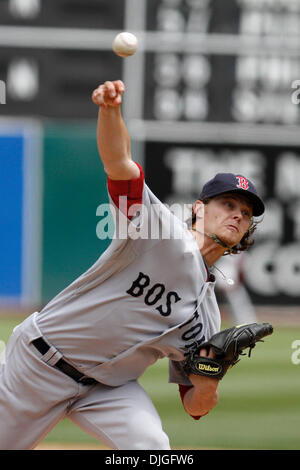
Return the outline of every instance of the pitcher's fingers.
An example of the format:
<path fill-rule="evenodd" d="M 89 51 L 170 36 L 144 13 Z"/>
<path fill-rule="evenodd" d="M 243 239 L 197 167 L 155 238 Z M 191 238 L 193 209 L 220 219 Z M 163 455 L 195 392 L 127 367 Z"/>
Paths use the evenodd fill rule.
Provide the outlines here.
<path fill-rule="evenodd" d="M 113 98 L 116 96 L 117 92 L 115 85 L 115 82 L 107 81 L 106 81 L 103 86 L 103 91 L 105 95 L 106 93 L 109 98 Z"/>
<path fill-rule="evenodd" d="M 212 348 L 211 347 L 207 353 L 207 349 L 203 348 L 201 348 L 199 352 L 199 355 L 205 357 L 214 358 L 215 356 L 215 355 Z"/>
<path fill-rule="evenodd" d="M 113 105 L 116 106 L 121 104 L 122 100 L 122 95 L 120 94 L 119 93 L 113 101 Z"/>
<path fill-rule="evenodd" d="M 207 350 L 204 348 L 203 348 L 199 350 L 199 355 L 203 357 L 207 357 L 208 353 L 207 355 Z"/>
<path fill-rule="evenodd" d="M 106 103 L 109 98 L 108 95 L 107 97 L 108 92 L 104 85 L 100 85 L 97 89 L 95 89 L 92 95 L 92 99 L 93 101 L 96 105 L 106 105 Z"/>
<path fill-rule="evenodd" d="M 122 80 L 116 80 L 114 83 L 116 91 L 119 93 L 123 94 L 125 90 L 125 86 Z"/>
<path fill-rule="evenodd" d="M 101 103 L 102 97 L 101 86 L 100 86 L 94 90 L 92 94 L 92 99 L 95 104 L 100 105 Z"/>

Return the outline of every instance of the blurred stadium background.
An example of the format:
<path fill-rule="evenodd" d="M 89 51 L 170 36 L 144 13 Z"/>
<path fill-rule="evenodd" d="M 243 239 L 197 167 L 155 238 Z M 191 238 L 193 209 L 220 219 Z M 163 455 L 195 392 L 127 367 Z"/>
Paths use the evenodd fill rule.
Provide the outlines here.
<path fill-rule="evenodd" d="M 96 209 L 107 200 L 104 172 L 97 152 L 95 135 L 97 111 L 90 99 L 93 89 L 104 80 L 123 79 L 127 87 L 123 111 L 131 135 L 134 158 L 144 166 L 148 185 L 167 204 L 189 204 L 196 198 L 203 183 L 220 170 L 244 174 L 254 181 L 266 202 L 267 212 L 257 231 L 256 242 L 239 267 L 226 267 L 239 281 L 244 296 L 237 296 L 235 305 L 229 302 L 235 292 L 220 288 L 218 292 L 224 326 L 238 322 L 236 311 L 251 311 L 259 321 L 271 321 L 276 329 L 261 350 L 258 344 L 251 361 L 243 360 L 222 383 L 220 405 L 206 417 L 196 423 L 183 412 L 175 386 L 167 384 L 167 363 L 162 361 L 149 370 L 141 379 L 156 404 L 174 448 L 299 449 L 300 323 L 300 55 L 300 0 L 52 0 L 0 0 L 0 312 L 0 353 L 3 361 L 5 344 L 13 327 L 31 312 L 37 310 L 92 264 L 109 244 L 109 239 L 98 239 L 97 228 L 102 216 Z M 97 442 L 64 420 L 45 438 L 44 446 L 94 446 Z M 134 32 L 140 41 L 137 55 L 124 60 L 111 53 L 111 44 L 115 35 L 122 30 Z"/>

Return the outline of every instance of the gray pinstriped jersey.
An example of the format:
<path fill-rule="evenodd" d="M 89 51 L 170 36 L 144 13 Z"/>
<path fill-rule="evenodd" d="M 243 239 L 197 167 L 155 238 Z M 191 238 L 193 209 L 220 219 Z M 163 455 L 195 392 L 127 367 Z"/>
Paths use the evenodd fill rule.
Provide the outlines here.
<path fill-rule="evenodd" d="M 194 341 L 207 339 L 220 329 L 220 315 L 214 292 L 214 282 L 207 282 L 207 271 L 197 244 L 185 225 L 170 212 L 144 184 L 143 195 L 143 209 L 132 224 L 116 207 L 115 229 L 118 234 L 124 222 L 127 228 L 134 228 L 136 235 L 113 239 L 110 245 L 94 265 L 48 303 L 35 317 L 38 326 L 47 340 L 54 345 L 76 368 L 107 385 L 116 386 L 138 378 L 146 368 L 160 358 L 166 357 L 170 359 L 170 382 L 189 384 L 189 380 L 182 371 L 180 364 L 188 348 Z M 170 233 L 170 238 L 148 238 L 158 226 L 160 233 Z"/>

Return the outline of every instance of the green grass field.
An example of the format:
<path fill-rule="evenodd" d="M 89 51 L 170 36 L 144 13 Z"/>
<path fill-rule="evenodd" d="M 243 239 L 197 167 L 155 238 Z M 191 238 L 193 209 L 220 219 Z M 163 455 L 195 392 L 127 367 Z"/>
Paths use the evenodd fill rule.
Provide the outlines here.
<path fill-rule="evenodd" d="M 220 398 L 218 406 L 199 421 L 195 421 L 184 412 L 175 384 L 168 384 L 168 365 L 167 360 L 160 361 L 146 371 L 140 381 L 150 395 L 162 419 L 163 425 L 170 438 L 172 448 L 193 449 L 267 449 L 290 450 L 300 449 L 300 409 L 299 405 L 300 383 L 300 365 L 292 364 L 291 357 L 293 350 L 291 346 L 293 341 L 300 338 L 300 327 L 276 327 L 273 335 L 267 338 L 264 344 L 259 343 L 253 351 L 251 359 L 245 356 L 227 375 L 219 384 Z M 64 420 L 56 426 L 46 438 L 44 443 L 54 443 L 94 444 L 98 442 L 84 433 L 68 420 Z M 12 329 L 20 320 L 16 319 L 0 318 L 0 340 L 7 341 Z"/>

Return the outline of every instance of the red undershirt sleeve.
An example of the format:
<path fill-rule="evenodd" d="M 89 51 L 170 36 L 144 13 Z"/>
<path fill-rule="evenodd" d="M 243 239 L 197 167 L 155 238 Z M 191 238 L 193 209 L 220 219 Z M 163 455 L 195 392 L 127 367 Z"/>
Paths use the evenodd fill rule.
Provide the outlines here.
<path fill-rule="evenodd" d="M 144 173 L 142 168 L 139 164 L 135 162 L 140 170 L 140 174 L 139 178 L 127 180 L 111 180 L 108 176 L 107 179 L 108 191 L 115 205 L 119 208 L 120 198 L 122 196 L 127 198 L 126 213 L 126 217 L 130 218 L 134 215 L 128 216 L 128 212 L 131 206 L 135 204 L 142 204 L 142 200 L 144 181 Z"/>

